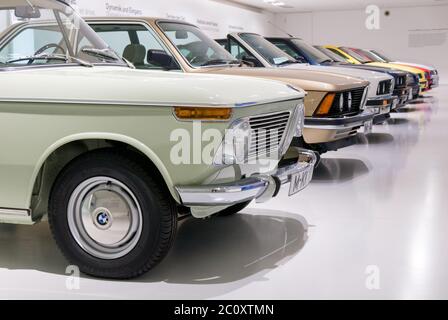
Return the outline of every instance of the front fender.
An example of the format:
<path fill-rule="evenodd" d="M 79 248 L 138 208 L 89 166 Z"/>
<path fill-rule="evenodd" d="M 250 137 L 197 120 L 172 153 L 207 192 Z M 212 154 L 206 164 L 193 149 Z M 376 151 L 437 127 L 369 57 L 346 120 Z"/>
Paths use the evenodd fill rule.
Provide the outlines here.
<path fill-rule="evenodd" d="M 180 203 L 179 195 L 174 186 L 171 177 L 162 161 L 152 149 L 137 139 L 124 135 L 114 133 L 100 132 L 91 132 L 87 133 L 80 133 L 64 137 L 55 142 L 45 150 L 45 151 L 40 157 L 34 168 L 32 176 L 29 183 L 27 196 L 29 200 L 28 204 L 31 204 L 33 189 L 39 173 L 48 157 L 57 150 L 66 145 L 77 141 L 90 140 L 99 140 L 97 139 L 108 140 L 123 143 L 132 147 L 144 154 L 156 167 L 159 171 L 165 182 L 172 196 L 176 202 Z"/>

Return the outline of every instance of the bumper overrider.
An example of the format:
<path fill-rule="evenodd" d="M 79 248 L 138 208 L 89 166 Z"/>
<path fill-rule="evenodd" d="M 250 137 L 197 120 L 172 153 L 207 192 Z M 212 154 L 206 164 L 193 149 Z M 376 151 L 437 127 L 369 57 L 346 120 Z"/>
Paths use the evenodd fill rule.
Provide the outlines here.
<path fill-rule="evenodd" d="M 397 103 L 397 99 L 393 97 L 380 97 L 376 98 L 372 98 L 367 101 L 366 107 L 370 112 L 374 114 L 373 124 L 380 124 L 390 118 L 390 112 L 395 108 Z"/>
<path fill-rule="evenodd" d="M 399 108 L 405 106 L 409 100 L 412 100 L 416 90 L 417 90 L 417 89 L 412 88 L 412 92 L 410 87 L 404 87 L 406 88 L 401 88 L 394 90 L 393 94 L 398 100 L 396 107 L 397 108 Z M 420 87 L 418 87 L 418 93 L 419 91 L 420 93 Z M 412 94 L 412 98 L 410 95 Z"/>
<path fill-rule="evenodd" d="M 437 74 L 435 73 L 431 73 L 431 76 L 429 86 L 430 89 L 433 89 L 439 86 L 439 76 L 437 72 Z"/>
<path fill-rule="evenodd" d="M 230 206 L 255 199 L 259 203 L 267 201 L 277 195 L 282 185 L 289 183 L 294 184 L 290 187 L 297 192 L 302 190 L 311 182 L 315 165 L 317 161 L 317 157 L 314 152 L 299 148 L 291 147 L 290 150 L 294 151 L 298 155 L 293 162 L 287 161 L 285 165 L 280 165 L 274 174 L 261 174 L 230 183 L 213 185 L 191 186 L 180 186 L 176 188 L 178 192 L 183 205 L 188 206 Z"/>

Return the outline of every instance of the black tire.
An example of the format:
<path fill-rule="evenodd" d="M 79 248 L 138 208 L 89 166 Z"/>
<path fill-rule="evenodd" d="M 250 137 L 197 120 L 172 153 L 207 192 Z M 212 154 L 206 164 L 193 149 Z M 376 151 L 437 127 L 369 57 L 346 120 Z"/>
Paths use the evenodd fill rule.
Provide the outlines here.
<path fill-rule="evenodd" d="M 252 201 L 246 201 L 248 202 L 243 202 L 232 206 L 225 209 L 215 214 L 215 216 L 223 217 L 230 216 L 236 214 L 240 212 L 248 206 Z"/>
<path fill-rule="evenodd" d="M 107 149 L 103 149 L 78 157 L 65 167 L 56 180 L 52 189 L 49 202 L 49 222 L 54 239 L 62 252 L 71 264 L 78 266 L 82 272 L 96 277 L 120 279 L 127 279 L 137 277 L 145 273 L 154 267 L 165 257 L 172 245 L 177 229 L 177 214 L 176 205 L 165 185 L 150 175 L 139 161 L 123 153 Z M 69 201 L 74 191 L 81 183 L 98 176 L 112 178 L 124 184 L 134 194 L 140 209 L 141 231 L 138 236 L 134 236 L 136 245 L 127 253 L 123 256 L 115 259 L 102 259 L 87 252 L 77 242 L 69 226 Z"/>

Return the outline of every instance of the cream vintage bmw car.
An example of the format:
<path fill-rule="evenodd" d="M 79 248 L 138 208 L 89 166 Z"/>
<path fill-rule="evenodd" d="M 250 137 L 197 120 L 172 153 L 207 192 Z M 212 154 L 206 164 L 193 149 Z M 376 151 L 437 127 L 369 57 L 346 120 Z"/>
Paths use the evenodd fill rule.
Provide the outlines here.
<path fill-rule="evenodd" d="M 86 273 L 100 277 L 127 278 L 138 276 L 155 266 L 167 253 L 174 239 L 179 216 L 191 214 L 198 218 L 237 212 L 252 200 L 265 201 L 276 195 L 282 185 L 290 182 L 290 195 L 297 193 L 310 183 L 316 159 L 315 153 L 289 146 L 294 135 L 302 135 L 304 111 L 303 105 L 304 91 L 281 83 L 269 80 L 213 75 L 191 75 L 178 72 L 138 71 L 116 55 L 76 13 L 62 1 L 38 0 L 8 0 L 0 2 L 0 149 L 0 223 L 34 224 L 47 214 L 54 238 L 69 261 Z"/>

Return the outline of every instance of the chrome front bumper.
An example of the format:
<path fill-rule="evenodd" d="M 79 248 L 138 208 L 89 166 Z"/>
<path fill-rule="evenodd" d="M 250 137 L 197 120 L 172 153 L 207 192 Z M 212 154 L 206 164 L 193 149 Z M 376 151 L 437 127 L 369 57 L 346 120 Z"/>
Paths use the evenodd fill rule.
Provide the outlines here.
<path fill-rule="evenodd" d="M 305 118 L 305 128 L 334 130 L 347 129 L 358 128 L 362 126 L 367 122 L 373 119 L 374 115 L 370 110 L 365 110 L 360 114 L 353 116 L 349 116 L 337 118 L 312 118 L 314 117 Z"/>
<path fill-rule="evenodd" d="M 430 89 L 432 89 L 438 87 L 439 87 L 439 75 L 432 75 Z"/>
<path fill-rule="evenodd" d="M 298 154 L 297 160 L 295 163 L 278 168 L 276 172 L 270 175 L 265 175 L 261 174 L 230 183 L 215 185 L 189 186 L 182 186 L 176 187 L 183 205 L 188 206 L 230 206 L 255 199 L 258 202 L 264 202 L 276 196 L 281 186 L 290 182 L 293 176 L 302 173 L 306 173 L 308 180 L 302 189 L 306 187 L 311 180 L 317 158 L 314 152 L 294 147 L 290 147 Z"/>

